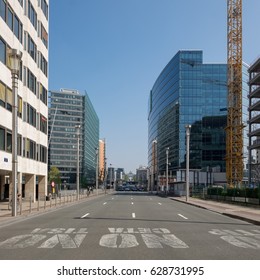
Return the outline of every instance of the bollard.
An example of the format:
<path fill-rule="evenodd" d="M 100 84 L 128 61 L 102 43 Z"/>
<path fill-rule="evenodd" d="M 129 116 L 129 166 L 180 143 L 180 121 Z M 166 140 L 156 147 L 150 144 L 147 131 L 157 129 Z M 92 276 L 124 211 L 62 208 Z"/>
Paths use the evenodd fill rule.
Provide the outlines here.
<path fill-rule="evenodd" d="M 30 195 L 30 204 L 29 208 L 30 207 L 29 211 L 31 214 L 32 210 L 32 197 Z"/>

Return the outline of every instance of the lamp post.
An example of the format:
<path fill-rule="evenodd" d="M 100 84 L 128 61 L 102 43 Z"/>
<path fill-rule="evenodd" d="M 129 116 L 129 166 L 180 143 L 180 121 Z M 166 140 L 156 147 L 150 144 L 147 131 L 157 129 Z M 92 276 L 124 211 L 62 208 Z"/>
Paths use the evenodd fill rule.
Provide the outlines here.
<path fill-rule="evenodd" d="M 95 148 L 96 152 L 96 195 L 98 195 L 98 178 L 99 164 L 98 155 L 99 157 L 99 149 L 97 148 Z"/>
<path fill-rule="evenodd" d="M 12 77 L 12 132 L 12 216 L 16 216 L 17 214 L 17 173 L 18 169 L 17 164 L 18 163 L 17 158 L 17 147 L 18 125 L 18 119 L 17 115 L 18 111 L 18 82 L 20 67 L 20 65 L 22 54 L 21 52 L 15 49 L 11 49 L 9 52 L 10 65 Z"/>
<path fill-rule="evenodd" d="M 110 164 L 110 189 L 112 189 L 112 164 Z"/>
<path fill-rule="evenodd" d="M 167 147 L 166 150 L 166 195 L 167 195 L 169 190 L 168 181 L 168 164 L 169 166 L 168 159 L 169 151 L 169 147 Z"/>
<path fill-rule="evenodd" d="M 77 193 L 77 200 L 79 200 L 79 160 L 80 162 L 79 157 L 79 148 L 80 132 L 80 125 L 76 125 L 75 127 L 77 139 L 77 177 L 76 175 L 77 179 L 76 177 Z"/>
<path fill-rule="evenodd" d="M 189 146 L 190 142 L 190 133 L 191 125 L 187 125 L 185 126 L 186 130 L 186 201 L 188 201 L 189 193 L 189 158 L 190 150 Z"/>
<path fill-rule="evenodd" d="M 106 182 L 107 178 L 107 174 L 106 167 L 107 161 L 106 163 L 107 159 L 105 156 L 104 167 L 104 184 L 105 192 L 106 194 L 107 184 L 107 180 Z"/>

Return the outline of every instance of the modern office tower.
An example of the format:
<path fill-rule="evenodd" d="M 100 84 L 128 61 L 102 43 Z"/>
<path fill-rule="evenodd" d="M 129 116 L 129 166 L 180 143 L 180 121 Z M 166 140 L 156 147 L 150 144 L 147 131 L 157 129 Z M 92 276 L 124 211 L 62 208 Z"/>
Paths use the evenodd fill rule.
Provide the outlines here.
<path fill-rule="evenodd" d="M 77 157 L 78 148 L 77 141 L 79 136 L 79 162 L 80 186 L 85 187 L 95 185 L 96 176 L 97 160 L 96 152 L 99 145 L 99 120 L 91 102 L 86 92 L 83 94 L 76 90 L 61 89 L 60 91 L 50 91 L 49 100 L 50 105 L 49 112 L 49 169 L 51 166 L 55 166 L 60 170 L 61 176 L 62 184 L 65 189 L 76 189 Z M 79 135 L 77 135 L 77 126 L 79 126 Z"/>
<path fill-rule="evenodd" d="M 155 82 L 150 93 L 148 113 L 148 159 L 150 190 L 156 190 L 156 185 L 160 185 L 158 177 L 166 175 L 166 150 L 169 148 L 168 158 L 169 182 L 176 180 L 177 171 L 186 169 L 186 138 L 185 125 L 191 125 L 190 148 L 190 170 L 196 170 L 218 172 L 225 172 L 225 156 L 226 152 L 225 131 L 227 116 L 227 64 L 203 64 L 203 52 L 200 50 L 181 50 L 170 61 L 163 70 Z"/>
<path fill-rule="evenodd" d="M 260 108 L 260 57 L 248 68 L 249 76 L 249 186 L 258 186 L 260 181 L 260 164 L 258 154 L 259 156 L 260 144 L 260 112 L 259 114 Z M 253 153 L 256 152 L 257 157 L 255 164 L 253 161 Z"/>
<path fill-rule="evenodd" d="M 18 105 L 17 148 L 17 188 L 18 192 L 22 194 L 22 197 L 36 199 L 39 195 L 44 196 L 47 191 L 47 145 L 48 147 L 47 126 L 48 111 L 47 102 L 48 76 L 48 10 L 49 0 L 24 0 L 14 1 L 0 0 L 0 117 L 0 199 L 8 198 L 12 190 L 12 152 L 14 148 L 11 141 L 13 132 L 12 125 L 12 106 L 14 105 L 12 99 L 12 83 L 9 54 L 11 49 L 16 49 L 22 53 L 18 83 Z"/>

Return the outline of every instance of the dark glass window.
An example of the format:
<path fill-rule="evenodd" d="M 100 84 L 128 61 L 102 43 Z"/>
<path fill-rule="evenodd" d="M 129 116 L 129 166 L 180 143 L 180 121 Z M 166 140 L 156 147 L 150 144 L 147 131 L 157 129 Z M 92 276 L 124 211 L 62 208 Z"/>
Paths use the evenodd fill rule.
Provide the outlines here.
<path fill-rule="evenodd" d="M 0 150 L 5 150 L 5 129 L 0 127 Z"/>
<path fill-rule="evenodd" d="M 6 21 L 6 4 L 5 0 L 0 0 L 0 16 L 4 19 L 2 20 Z"/>
<path fill-rule="evenodd" d="M 8 12 L 7 16 L 8 14 L 7 19 L 7 23 L 11 30 L 13 30 L 13 14 L 12 10 L 8 7 Z"/>
<path fill-rule="evenodd" d="M 9 132 L 7 132 L 7 152 L 12 152 L 12 134 Z"/>
<path fill-rule="evenodd" d="M 0 61 L 4 64 L 6 64 L 6 45 L 4 41 L 0 38 Z"/>

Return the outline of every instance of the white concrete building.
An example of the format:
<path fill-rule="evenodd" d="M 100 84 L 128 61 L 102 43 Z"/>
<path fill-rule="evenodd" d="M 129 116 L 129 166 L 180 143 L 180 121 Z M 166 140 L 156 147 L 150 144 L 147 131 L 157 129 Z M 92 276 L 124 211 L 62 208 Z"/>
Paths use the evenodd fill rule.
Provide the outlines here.
<path fill-rule="evenodd" d="M 47 192 L 47 175 L 48 171 L 47 164 L 48 131 L 47 127 L 48 111 L 47 101 L 48 83 L 48 24 L 49 0 L 0 0 L 0 199 L 8 198 L 12 190 L 12 140 L 12 82 L 8 54 L 9 49 L 16 49 L 22 52 L 22 62 L 20 66 L 20 75 L 18 83 L 18 139 L 17 143 L 18 165 L 18 191 L 25 199 L 32 197 L 34 201 L 39 195 L 43 197 Z"/>

